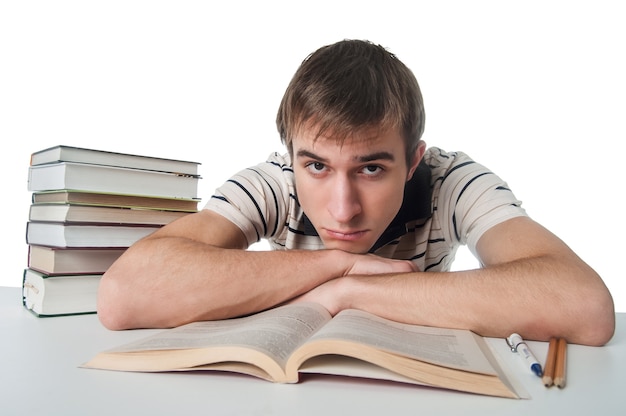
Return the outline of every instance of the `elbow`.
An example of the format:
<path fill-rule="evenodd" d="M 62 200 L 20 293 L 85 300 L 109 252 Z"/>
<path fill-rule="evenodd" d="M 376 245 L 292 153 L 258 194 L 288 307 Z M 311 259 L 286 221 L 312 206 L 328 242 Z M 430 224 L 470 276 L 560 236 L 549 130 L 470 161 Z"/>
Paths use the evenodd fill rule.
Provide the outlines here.
<path fill-rule="evenodd" d="M 586 300 L 578 310 L 580 314 L 578 323 L 585 323 L 577 327 L 580 337 L 580 344 L 592 346 L 602 346 L 608 343 L 613 337 L 615 330 L 615 312 L 613 300 L 608 290 L 603 290 L 588 298 Z"/>
<path fill-rule="evenodd" d="M 177 318 L 176 314 L 172 314 L 164 301 L 159 301 L 154 294 L 146 295 L 150 290 L 129 278 L 128 273 L 113 267 L 103 275 L 98 289 L 97 300 L 97 314 L 100 322 L 106 329 L 117 331 L 135 329 L 160 328 L 168 328 L 186 323 Z M 162 305 L 156 308 L 152 305 Z"/>
<path fill-rule="evenodd" d="M 595 327 L 589 345 L 602 346 L 608 343 L 612 338 L 615 332 L 615 314 L 612 301 L 611 302 L 611 307 L 606 307 L 597 315 Z"/>
<path fill-rule="evenodd" d="M 579 344 L 598 347 L 606 345 L 613 337 L 615 330 L 615 314 L 611 315 L 607 315 L 604 319 L 596 321 L 592 328 L 584 335 Z"/>
<path fill-rule="evenodd" d="M 124 291 L 120 286 L 114 277 L 107 272 L 103 276 L 98 290 L 97 299 L 97 314 L 100 321 L 103 326 L 110 330 L 123 330 L 134 328 L 130 319 L 132 314 L 128 306 L 128 302 L 125 298 Z"/>

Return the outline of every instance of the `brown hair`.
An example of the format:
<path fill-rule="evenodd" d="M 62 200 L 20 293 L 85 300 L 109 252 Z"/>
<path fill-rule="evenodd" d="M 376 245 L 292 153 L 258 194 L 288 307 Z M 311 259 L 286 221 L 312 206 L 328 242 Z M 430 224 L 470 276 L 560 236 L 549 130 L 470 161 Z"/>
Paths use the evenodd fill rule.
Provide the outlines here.
<path fill-rule="evenodd" d="M 322 47 L 307 57 L 296 72 L 287 88 L 280 105 L 276 121 L 281 139 L 291 153 L 292 139 L 303 127 L 313 125 L 318 128 L 317 138 L 329 130 L 334 137 L 341 142 L 355 132 L 373 128 L 384 130 L 397 128 L 404 137 L 408 164 L 424 131 L 425 114 L 421 92 L 414 74 L 394 55 L 381 46 L 367 41 L 355 40 L 345 40 Z"/>

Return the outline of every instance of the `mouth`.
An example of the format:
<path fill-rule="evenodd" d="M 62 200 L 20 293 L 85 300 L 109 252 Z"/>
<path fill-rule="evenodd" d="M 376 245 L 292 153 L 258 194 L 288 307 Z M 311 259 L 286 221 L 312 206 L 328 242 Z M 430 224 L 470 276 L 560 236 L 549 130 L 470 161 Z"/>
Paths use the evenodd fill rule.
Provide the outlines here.
<path fill-rule="evenodd" d="M 332 239 L 342 241 L 357 241 L 363 238 L 367 234 L 367 230 L 347 231 L 341 231 L 335 230 L 325 229 L 326 234 Z"/>

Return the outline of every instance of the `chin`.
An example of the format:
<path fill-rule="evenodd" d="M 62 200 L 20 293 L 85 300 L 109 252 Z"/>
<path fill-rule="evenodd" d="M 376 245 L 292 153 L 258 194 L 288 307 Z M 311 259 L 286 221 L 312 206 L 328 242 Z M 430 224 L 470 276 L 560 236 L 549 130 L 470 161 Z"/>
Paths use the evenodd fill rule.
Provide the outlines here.
<path fill-rule="evenodd" d="M 324 247 L 327 249 L 336 249 L 355 254 L 366 254 L 369 252 L 369 248 L 373 245 L 373 243 L 368 245 L 366 244 L 360 244 L 352 243 L 337 241 L 332 241 L 328 242 L 324 241 Z"/>

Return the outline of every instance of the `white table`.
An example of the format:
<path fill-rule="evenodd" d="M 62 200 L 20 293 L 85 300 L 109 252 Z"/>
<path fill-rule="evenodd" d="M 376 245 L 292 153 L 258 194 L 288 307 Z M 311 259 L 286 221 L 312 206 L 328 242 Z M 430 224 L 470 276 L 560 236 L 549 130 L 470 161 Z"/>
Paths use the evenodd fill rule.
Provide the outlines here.
<path fill-rule="evenodd" d="M 449 414 L 468 415 L 529 416 L 550 414 L 585 415 L 626 415 L 626 314 L 617 314 L 618 329 L 608 346 L 598 348 L 568 345 L 567 388 L 545 388 L 537 377 L 524 367 L 519 356 L 510 352 L 503 339 L 488 339 L 509 370 L 533 397 L 528 400 L 503 399 L 407 385 L 350 378 L 308 375 L 298 384 L 290 385 L 276 384 L 247 376 L 225 373 L 188 373 L 144 374 L 82 369 L 77 367 L 102 350 L 143 337 L 154 331 L 142 330 L 116 332 L 105 330 L 94 315 L 38 318 L 22 307 L 20 288 L 0 288 L 0 415 L 115 415 L 138 414 L 154 416 L 163 414 L 172 415 L 206 414 L 215 415 L 334 415 L 432 415 Z M 541 361 L 545 359 L 548 343 L 530 342 L 530 346 Z"/>

